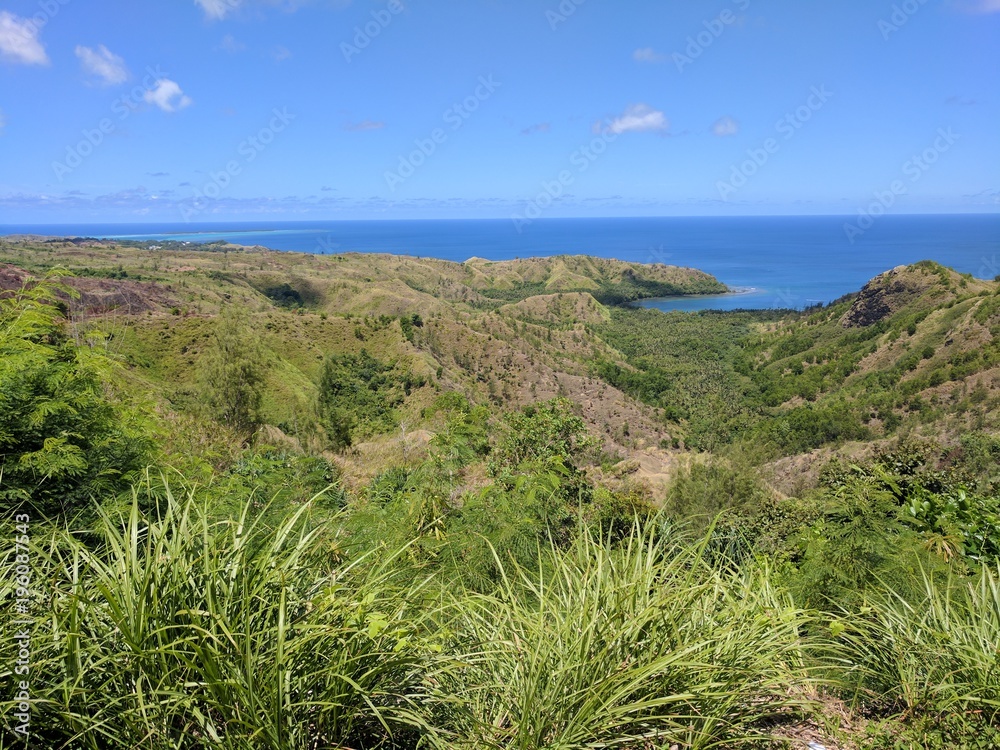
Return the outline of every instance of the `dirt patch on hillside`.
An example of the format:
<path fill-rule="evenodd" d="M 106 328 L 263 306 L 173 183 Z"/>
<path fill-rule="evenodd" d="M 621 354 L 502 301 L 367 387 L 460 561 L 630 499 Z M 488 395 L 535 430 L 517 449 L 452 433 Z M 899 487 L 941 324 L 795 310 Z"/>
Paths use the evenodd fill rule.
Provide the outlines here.
<path fill-rule="evenodd" d="M 22 287 L 27 276 L 26 272 L 13 266 L 0 266 L 0 296 L 5 296 L 5 293 L 20 289 Z"/>
<path fill-rule="evenodd" d="M 66 284 L 79 291 L 79 297 L 70 302 L 70 308 L 75 315 L 101 315 L 113 312 L 129 315 L 134 315 L 156 310 L 162 310 L 176 305 L 177 301 L 164 287 L 154 283 L 122 280 L 85 278 L 68 279 Z"/>
<path fill-rule="evenodd" d="M 142 314 L 148 311 L 169 309 L 177 304 L 177 300 L 168 289 L 159 284 L 119 279 L 72 277 L 58 280 L 62 284 L 75 290 L 79 295 L 73 298 L 65 297 L 70 312 L 77 317 L 85 317 L 115 312 L 128 315 Z M 0 295 L 19 290 L 33 277 L 24 270 L 8 265 L 0 267 Z"/>
<path fill-rule="evenodd" d="M 846 328 L 866 327 L 874 324 L 890 316 L 923 294 L 934 282 L 934 278 L 924 273 L 905 266 L 899 266 L 874 278 L 863 287 L 852 305 L 841 319 L 841 325 Z"/>

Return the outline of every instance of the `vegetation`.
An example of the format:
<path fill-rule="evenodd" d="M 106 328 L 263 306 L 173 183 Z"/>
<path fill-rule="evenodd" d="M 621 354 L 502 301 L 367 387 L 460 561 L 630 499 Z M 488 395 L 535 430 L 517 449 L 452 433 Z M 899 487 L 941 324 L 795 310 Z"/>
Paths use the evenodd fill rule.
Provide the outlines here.
<path fill-rule="evenodd" d="M 0 563 L 0 592 L 29 634 L 30 741 L 50 748 L 387 748 L 800 748 L 808 742 L 862 748 L 991 748 L 1000 743 L 1000 455 L 995 336 L 1000 317 L 996 283 L 964 279 L 931 263 L 877 278 L 856 296 L 808 312 L 661 313 L 616 305 L 655 284 L 708 284 L 701 275 L 579 258 L 457 264 L 396 258 L 302 257 L 221 246 L 203 249 L 105 246 L 82 242 L 3 245 L 14 264 L 0 267 L 0 526 L 12 545 Z M 22 639 L 0 642 L 0 747 L 19 746 Z M 79 278 L 47 271 L 57 250 L 93 271 Z"/>
<path fill-rule="evenodd" d="M 426 383 L 421 379 L 398 373 L 395 366 L 380 362 L 363 349 L 359 355 L 332 355 L 326 358 L 320 375 L 317 397 L 319 420 L 326 433 L 331 448 L 340 451 L 350 447 L 356 433 L 365 436 L 387 432 L 396 427 L 396 415 L 394 410 L 415 387 L 421 387 Z"/>
<path fill-rule="evenodd" d="M 263 397 L 264 375 L 264 353 L 258 341 L 239 318 L 239 312 L 227 307 L 216 324 L 208 354 L 204 359 L 200 373 L 202 380 L 202 398 L 213 417 L 239 434 L 250 437 L 261 423 L 260 410 Z"/>
<path fill-rule="evenodd" d="M 51 279 L 47 279 L 0 301 L 0 500 L 6 511 L 26 505 L 45 516 L 56 517 L 85 508 L 91 499 L 105 497 L 125 489 L 150 456 L 151 442 L 139 427 L 134 407 L 118 396 L 120 379 L 115 360 L 106 353 L 99 330 L 88 333 L 85 342 L 75 340 L 64 315 L 65 306 L 58 296 L 70 292 Z"/>

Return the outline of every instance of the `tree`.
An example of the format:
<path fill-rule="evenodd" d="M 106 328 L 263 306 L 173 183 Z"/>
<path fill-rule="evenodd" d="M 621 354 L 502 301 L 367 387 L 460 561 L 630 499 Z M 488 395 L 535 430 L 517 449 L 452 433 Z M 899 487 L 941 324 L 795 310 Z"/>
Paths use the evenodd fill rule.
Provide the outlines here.
<path fill-rule="evenodd" d="M 214 419 L 231 428 L 248 440 L 261 424 L 260 410 L 263 397 L 266 371 L 265 354 L 259 340 L 242 321 L 237 310 L 227 306 L 217 320 L 211 341 L 213 345 L 201 361 L 201 389 L 205 403 Z"/>
<path fill-rule="evenodd" d="M 73 290 L 57 281 L 52 273 L 39 282 L 27 282 L 22 289 L 0 300 L 0 504 L 8 508 L 30 505 L 47 517 L 78 509 L 93 498 L 104 498 L 127 489 L 134 474 L 143 467 L 153 447 L 137 410 L 129 406 L 119 387 L 118 364 L 105 351 L 97 334 L 80 346 L 67 334 L 65 310 L 61 297 L 74 296 Z"/>
<path fill-rule="evenodd" d="M 517 412 L 508 413 L 500 427 L 500 437 L 490 461 L 491 473 L 496 476 L 525 462 L 545 461 L 555 457 L 568 466 L 573 467 L 573 462 L 583 451 L 597 446 L 597 441 L 588 433 L 586 425 L 582 418 L 573 413 L 573 404 L 563 397 L 528 406 Z"/>
<path fill-rule="evenodd" d="M 317 386 L 316 406 L 318 421 L 325 431 L 331 449 L 341 451 L 351 446 L 354 438 L 388 432 L 397 426 L 397 415 L 395 409 L 414 386 L 421 387 L 426 383 L 422 378 L 414 378 L 408 373 L 397 372 L 395 365 L 379 361 L 363 349 L 359 355 L 345 354 L 328 356 L 324 362 Z"/>

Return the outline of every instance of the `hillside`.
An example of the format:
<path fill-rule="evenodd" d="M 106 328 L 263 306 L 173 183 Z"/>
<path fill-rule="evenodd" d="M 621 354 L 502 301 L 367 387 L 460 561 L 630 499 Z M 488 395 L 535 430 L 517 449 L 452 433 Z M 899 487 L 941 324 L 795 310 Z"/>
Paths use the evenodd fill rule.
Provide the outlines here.
<path fill-rule="evenodd" d="M 929 262 L 889 270 L 842 300 L 805 311 L 664 313 L 623 303 L 656 292 L 702 293 L 723 287 L 700 271 L 579 257 L 461 263 L 392 256 L 310 256 L 231 246 L 150 249 L 105 242 L 7 238 L 0 243 L 0 496 L 10 511 L 31 509 L 38 580 L 58 590 L 35 625 L 47 747 L 75 748 L 79 732 L 100 737 L 97 746 L 204 747 L 210 735 L 226 746 L 298 748 L 298 731 L 314 746 L 407 748 L 664 746 L 881 748 L 996 743 L 1000 533 L 1000 282 L 973 279 Z M 244 711 L 267 679 L 283 711 Z M 175 685 L 153 703 L 134 697 L 137 681 Z M 66 671 L 68 643 L 79 643 L 84 681 Z"/>
<path fill-rule="evenodd" d="M 602 437 L 608 454 L 646 449 L 650 474 L 661 478 L 669 458 L 656 447 L 672 437 L 650 410 L 592 376 L 589 363 L 606 352 L 607 345 L 587 332 L 584 324 L 609 316 L 598 299 L 618 303 L 653 295 L 722 292 L 726 288 L 706 274 L 692 269 L 572 256 L 491 263 L 474 258 L 465 264 L 389 255 L 316 256 L 219 245 L 200 249 L 148 249 L 97 241 L 28 240 L 0 241 L 0 260 L 11 264 L 0 273 L 0 288 L 16 289 L 28 273 L 41 273 L 57 265 L 76 275 L 68 283 L 80 293 L 70 304 L 76 319 L 112 322 L 113 348 L 131 365 L 134 376 L 165 401 L 164 406 L 183 411 L 193 408 L 196 373 L 213 318 L 223 305 L 245 306 L 270 358 L 264 409 L 265 421 L 289 434 L 311 409 L 319 369 L 326 354 L 371 352 L 433 385 L 406 398 L 399 422 L 416 430 L 433 391 L 458 389 L 473 398 L 512 407 L 562 395 L 579 404 L 587 424 Z M 360 444 L 358 465 L 370 467 L 365 450 L 403 452 L 405 436 L 388 446 Z M 645 436 L 635 442 L 625 433 Z M 419 327 L 407 322 L 419 315 Z"/>
<path fill-rule="evenodd" d="M 472 398 L 509 409 L 555 397 L 569 397 L 609 455 L 642 467 L 636 473 L 662 489 L 683 446 L 709 449 L 745 439 L 774 445 L 780 454 L 805 453 L 846 440 L 865 443 L 912 432 L 951 442 L 965 430 L 996 428 L 999 378 L 996 330 L 999 323 L 996 282 L 973 280 L 931 263 L 887 271 L 856 294 L 827 307 L 804 313 L 669 314 L 602 304 L 669 292 L 699 294 L 724 288 L 708 275 L 691 269 L 573 256 L 494 262 L 473 258 L 463 264 L 388 255 L 315 256 L 218 245 L 200 249 L 151 250 L 108 243 L 9 239 L 0 243 L 0 289 L 17 288 L 27 276 L 59 265 L 76 275 L 69 282 L 80 294 L 70 304 L 77 321 L 110 324 L 111 347 L 131 365 L 132 375 L 171 409 L 188 411 L 195 407 L 197 373 L 214 317 L 224 305 L 244 306 L 250 327 L 259 333 L 268 360 L 263 419 L 295 442 L 295 424 L 308 420 L 323 359 L 330 353 L 357 355 L 367 350 L 426 384 L 398 404 L 400 436 L 361 435 L 358 465 L 371 466 L 365 451 L 402 453 L 408 444 L 406 430 L 423 431 L 423 413 L 437 392 L 457 390 Z"/>

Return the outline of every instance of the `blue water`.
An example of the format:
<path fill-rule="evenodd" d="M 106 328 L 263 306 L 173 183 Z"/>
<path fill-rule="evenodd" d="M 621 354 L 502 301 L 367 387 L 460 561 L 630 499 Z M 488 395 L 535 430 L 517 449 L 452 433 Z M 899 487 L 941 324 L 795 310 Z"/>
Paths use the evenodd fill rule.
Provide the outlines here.
<path fill-rule="evenodd" d="M 222 241 L 309 253 L 384 252 L 462 261 L 474 256 L 495 260 L 562 254 L 584 254 L 641 262 L 659 262 L 703 269 L 742 294 L 648 301 L 646 305 L 668 310 L 803 307 L 832 300 L 859 289 L 869 278 L 898 265 L 930 259 L 979 277 L 992 278 L 1000 273 L 1000 214 L 978 215 L 884 216 L 852 244 L 843 228 L 847 217 L 774 217 L 553 219 L 537 221 L 519 234 L 507 220 L 360 221 L 275 223 L 0 226 L 0 235 L 20 233 L 201 242 Z"/>

